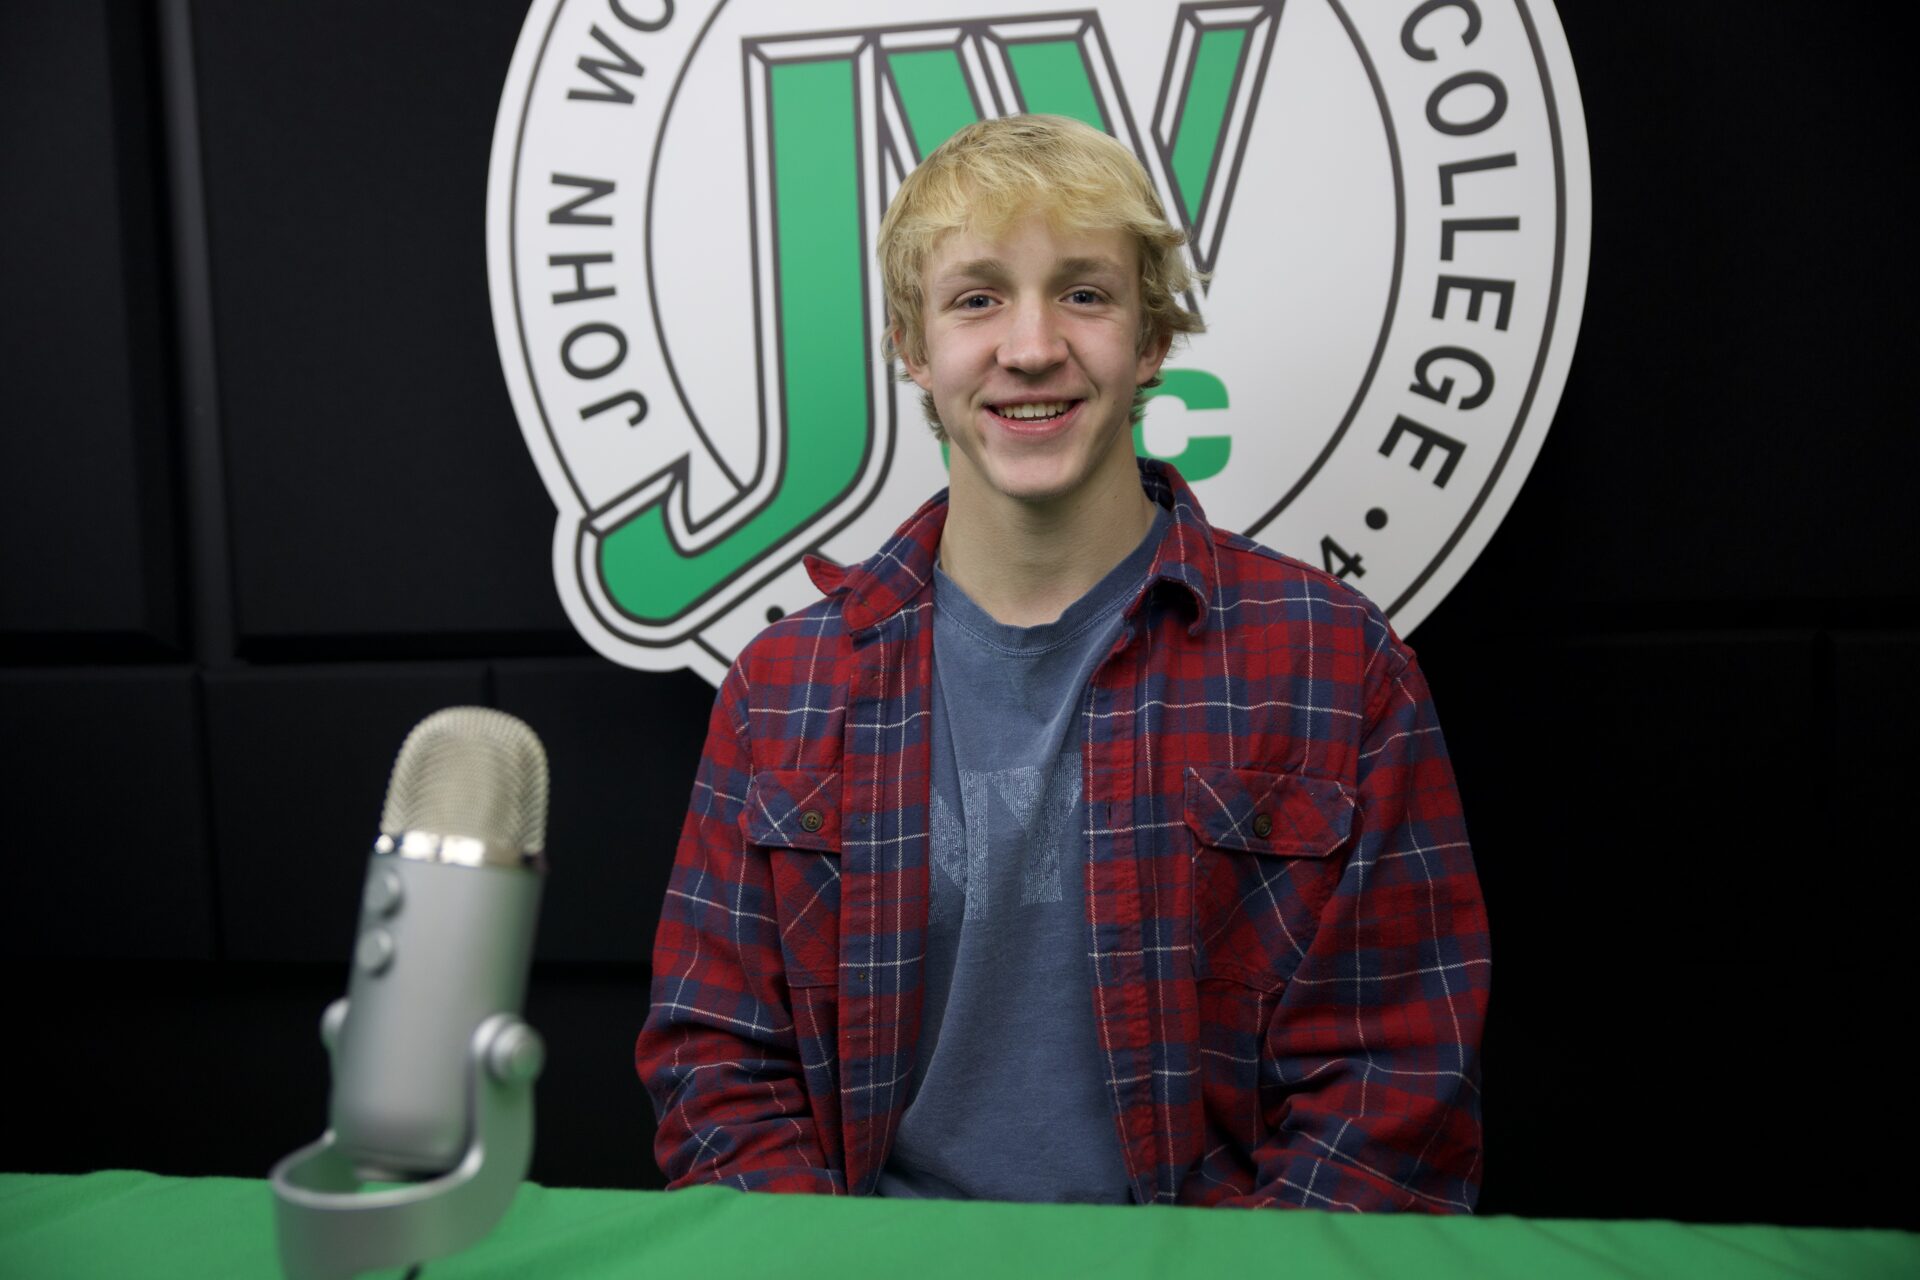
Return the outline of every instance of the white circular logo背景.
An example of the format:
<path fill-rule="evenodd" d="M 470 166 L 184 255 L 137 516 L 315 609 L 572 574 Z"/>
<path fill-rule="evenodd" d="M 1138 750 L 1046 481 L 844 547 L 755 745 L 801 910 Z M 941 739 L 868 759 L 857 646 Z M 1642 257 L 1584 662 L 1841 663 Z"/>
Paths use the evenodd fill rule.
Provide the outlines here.
<path fill-rule="evenodd" d="M 945 480 L 941 451 L 878 348 L 885 314 L 872 244 L 879 217 L 904 174 L 956 127 L 983 117 L 1035 110 L 1084 118 L 1134 149 L 1210 281 L 1189 298 L 1208 330 L 1173 353 L 1135 442 L 1180 467 L 1212 519 L 1353 582 L 1409 632 L 1460 578 L 1510 507 L 1550 425 L 1569 367 L 1585 291 L 1592 200 L 1583 116 L 1565 35 L 1546 0 L 1062 4 L 945 0 L 884 21 L 855 0 L 536 0 L 516 49 L 496 124 L 488 199 L 489 274 L 498 345 L 518 420 L 558 512 L 553 547 L 557 585 L 575 626 L 604 655 L 645 670 L 694 669 L 717 683 L 734 654 L 770 619 L 816 599 L 800 558 L 862 559 Z"/>

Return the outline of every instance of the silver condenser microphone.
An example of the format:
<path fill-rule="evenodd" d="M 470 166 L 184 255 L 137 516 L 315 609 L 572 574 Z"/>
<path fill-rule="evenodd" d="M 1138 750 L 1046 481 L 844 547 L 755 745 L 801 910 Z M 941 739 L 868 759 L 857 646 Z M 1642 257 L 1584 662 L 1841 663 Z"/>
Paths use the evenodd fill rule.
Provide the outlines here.
<path fill-rule="evenodd" d="M 544 852 L 548 785 L 545 752 L 533 731 L 509 714 L 464 706 L 430 715 L 407 736 L 396 760 L 364 888 L 348 993 L 322 1016 L 322 1036 L 334 1060 L 329 1130 L 319 1141 L 286 1158 L 274 1171 L 283 1266 L 290 1276 L 319 1279 L 444 1256 L 483 1236 L 506 1210 L 531 1158 L 532 1084 L 545 1059 L 540 1037 L 520 1019 L 546 867 Z M 423 1179 L 409 1187 L 360 1193 L 362 1181 Z"/>

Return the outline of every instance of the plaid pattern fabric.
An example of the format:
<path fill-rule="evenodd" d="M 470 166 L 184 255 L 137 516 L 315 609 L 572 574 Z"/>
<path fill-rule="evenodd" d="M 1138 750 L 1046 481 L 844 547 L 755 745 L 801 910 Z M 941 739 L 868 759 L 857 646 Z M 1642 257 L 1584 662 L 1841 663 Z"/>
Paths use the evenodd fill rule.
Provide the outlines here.
<path fill-rule="evenodd" d="M 1324 573 L 1209 526 L 1186 484 L 1164 464 L 1142 463 L 1146 491 L 1174 516 L 1150 577 L 1084 696 L 1083 829 L 1096 1027 L 1117 1131 L 1138 1202 L 1471 1211 L 1481 1163 L 1477 1052 L 1490 979 L 1487 925 L 1441 730 L 1415 660 L 1370 602 Z M 744 1189 L 870 1194 L 903 1111 L 919 1035 L 929 888 L 929 694 L 932 678 L 931 569 L 946 511 L 943 495 L 920 509 L 872 559 L 848 569 L 810 564 L 827 600 L 772 625 L 736 661 L 719 693 L 656 940 L 652 1008 L 636 1047 L 636 1065 L 660 1116 L 655 1155 L 674 1186 L 715 1180 Z"/>

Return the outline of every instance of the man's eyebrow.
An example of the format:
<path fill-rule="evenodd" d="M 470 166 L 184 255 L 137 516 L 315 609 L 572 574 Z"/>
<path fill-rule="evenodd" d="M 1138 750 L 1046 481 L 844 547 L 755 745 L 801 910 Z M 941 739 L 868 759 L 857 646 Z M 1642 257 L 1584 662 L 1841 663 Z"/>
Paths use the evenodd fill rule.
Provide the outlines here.
<path fill-rule="evenodd" d="M 1069 258 L 1060 264 L 1055 273 L 1056 277 L 1062 280 L 1075 277 L 1124 276 L 1127 270 L 1118 261 L 1103 257 Z"/>
<path fill-rule="evenodd" d="M 939 274 L 939 282 L 981 281 L 995 283 L 1002 283 L 1009 279 L 1009 273 L 1003 262 L 993 258 L 978 258 L 954 264 Z"/>
<path fill-rule="evenodd" d="M 938 282 L 943 284 L 973 281 L 1004 283 L 1010 279 L 1010 273 L 1004 262 L 994 258 L 979 258 L 956 263 L 939 273 Z M 1104 257 L 1078 257 L 1062 260 L 1053 272 L 1054 281 L 1063 282 L 1070 279 L 1096 277 L 1124 277 L 1127 269 L 1116 260 Z"/>

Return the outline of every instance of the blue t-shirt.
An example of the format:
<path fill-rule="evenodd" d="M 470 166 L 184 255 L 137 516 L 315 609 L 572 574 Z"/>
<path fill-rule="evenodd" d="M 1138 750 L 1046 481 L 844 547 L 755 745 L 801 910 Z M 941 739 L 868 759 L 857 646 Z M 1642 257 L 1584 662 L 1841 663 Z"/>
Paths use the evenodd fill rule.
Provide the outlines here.
<path fill-rule="evenodd" d="M 909 1101 L 878 1184 L 880 1195 L 1037 1201 L 1124 1202 L 1129 1188 L 1093 1015 L 1091 944 L 1085 909 L 1086 845 L 1081 797 L 1084 694 L 1090 678 L 1117 638 L 1124 609 L 1149 570 L 1169 519 L 1163 510 L 1138 548 L 1054 622 L 1026 629 L 1000 624 L 936 570 L 931 763 L 931 895 L 923 1022 Z"/>

